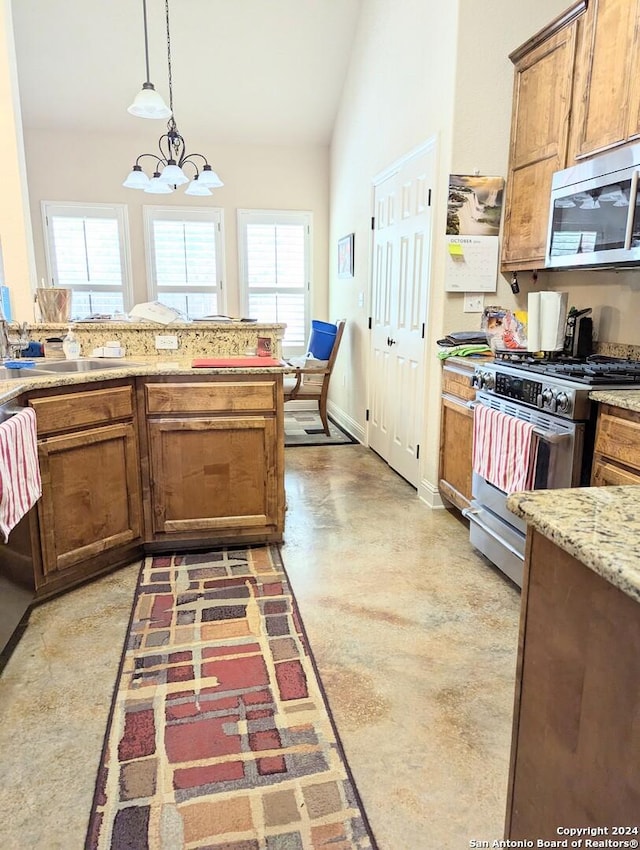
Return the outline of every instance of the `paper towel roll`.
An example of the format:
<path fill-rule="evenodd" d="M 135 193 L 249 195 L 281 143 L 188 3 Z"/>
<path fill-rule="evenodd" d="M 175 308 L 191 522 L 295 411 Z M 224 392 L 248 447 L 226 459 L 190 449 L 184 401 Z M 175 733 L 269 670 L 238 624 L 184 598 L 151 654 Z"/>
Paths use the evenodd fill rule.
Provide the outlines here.
<path fill-rule="evenodd" d="M 568 297 L 568 292 L 544 291 L 541 294 L 540 309 L 540 350 L 550 352 L 562 350 L 564 343 L 566 324 Z"/>
<path fill-rule="evenodd" d="M 536 352 L 541 349 L 540 340 L 540 312 L 541 292 L 535 292 L 528 295 L 527 337 L 527 349 L 531 352 Z"/>

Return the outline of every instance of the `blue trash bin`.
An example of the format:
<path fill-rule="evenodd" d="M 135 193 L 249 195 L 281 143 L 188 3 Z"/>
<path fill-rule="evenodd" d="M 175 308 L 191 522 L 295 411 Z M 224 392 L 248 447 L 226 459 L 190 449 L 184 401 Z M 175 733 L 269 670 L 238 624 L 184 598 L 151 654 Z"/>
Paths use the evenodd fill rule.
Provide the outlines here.
<path fill-rule="evenodd" d="M 337 325 L 316 320 L 311 321 L 312 328 L 309 340 L 308 349 L 308 353 L 318 360 L 329 360 L 337 332 Z"/>

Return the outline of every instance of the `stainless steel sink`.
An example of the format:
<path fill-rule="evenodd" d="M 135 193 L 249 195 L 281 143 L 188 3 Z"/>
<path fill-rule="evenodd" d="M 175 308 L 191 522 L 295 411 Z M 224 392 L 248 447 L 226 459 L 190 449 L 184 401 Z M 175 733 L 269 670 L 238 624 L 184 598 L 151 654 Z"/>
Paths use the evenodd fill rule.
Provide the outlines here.
<path fill-rule="evenodd" d="M 45 359 L 32 370 L 24 370 L 24 372 L 31 371 L 38 373 L 70 373 L 119 368 L 126 366 L 136 366 L 141 365 L 130 361 L 115 358 L 105 359 L 101 359 L 81 358 L 73 360 L 51 360 Z"/>
<path fill-rule="evenodd" d="M 8 368 L 0 366 L 0 381 L 21 379 L 58 374 L 78 373 L 119 368 L 126 366 L 137 366 L 142 364 L 136 363 L 122 359 L 100 359 L 83 358 L 75 360 L 51 360 L 43 359 L 42 363 L 38 362 L 37 366 L 29 368 Z"/>
<path fill-rule="evenodd" d="M 21 368 L 11 369 L 3 367 L 0 367 L 0 381 L 4 381 L 8 380 L 17 379 L 23 380 L 30 377 L 35 377 L 39 375 L 52 374 L 52 372 L 42 372 L 38 369 L 32 368 Z"/>

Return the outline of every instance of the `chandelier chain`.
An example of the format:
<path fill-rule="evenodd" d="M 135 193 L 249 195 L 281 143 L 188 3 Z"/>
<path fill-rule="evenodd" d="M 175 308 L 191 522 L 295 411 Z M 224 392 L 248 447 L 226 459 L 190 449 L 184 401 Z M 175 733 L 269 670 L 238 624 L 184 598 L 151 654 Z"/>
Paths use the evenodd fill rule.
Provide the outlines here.
<path fill-rule="evenodd" d="M 165 10 L 166 24 L 167 44 L 168 66 L 169 105 L 169 107 L 173 115 L 173 104 L 172 81 L 171 47 L 170 40 L 169 13 L 169 4 L 168 0 L 165 0 Z"/>

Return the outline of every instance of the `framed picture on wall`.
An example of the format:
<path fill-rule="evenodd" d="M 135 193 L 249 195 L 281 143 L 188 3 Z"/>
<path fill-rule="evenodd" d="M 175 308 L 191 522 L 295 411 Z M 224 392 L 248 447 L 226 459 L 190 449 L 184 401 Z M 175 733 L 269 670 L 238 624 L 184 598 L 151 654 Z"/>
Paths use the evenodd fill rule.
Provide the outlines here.
<path fill-rule="evenodd" d="M 349 278 L 354 276 L 354 233 L 352 233 L 338 240 L 338 277 L 343 278 Z"/>

